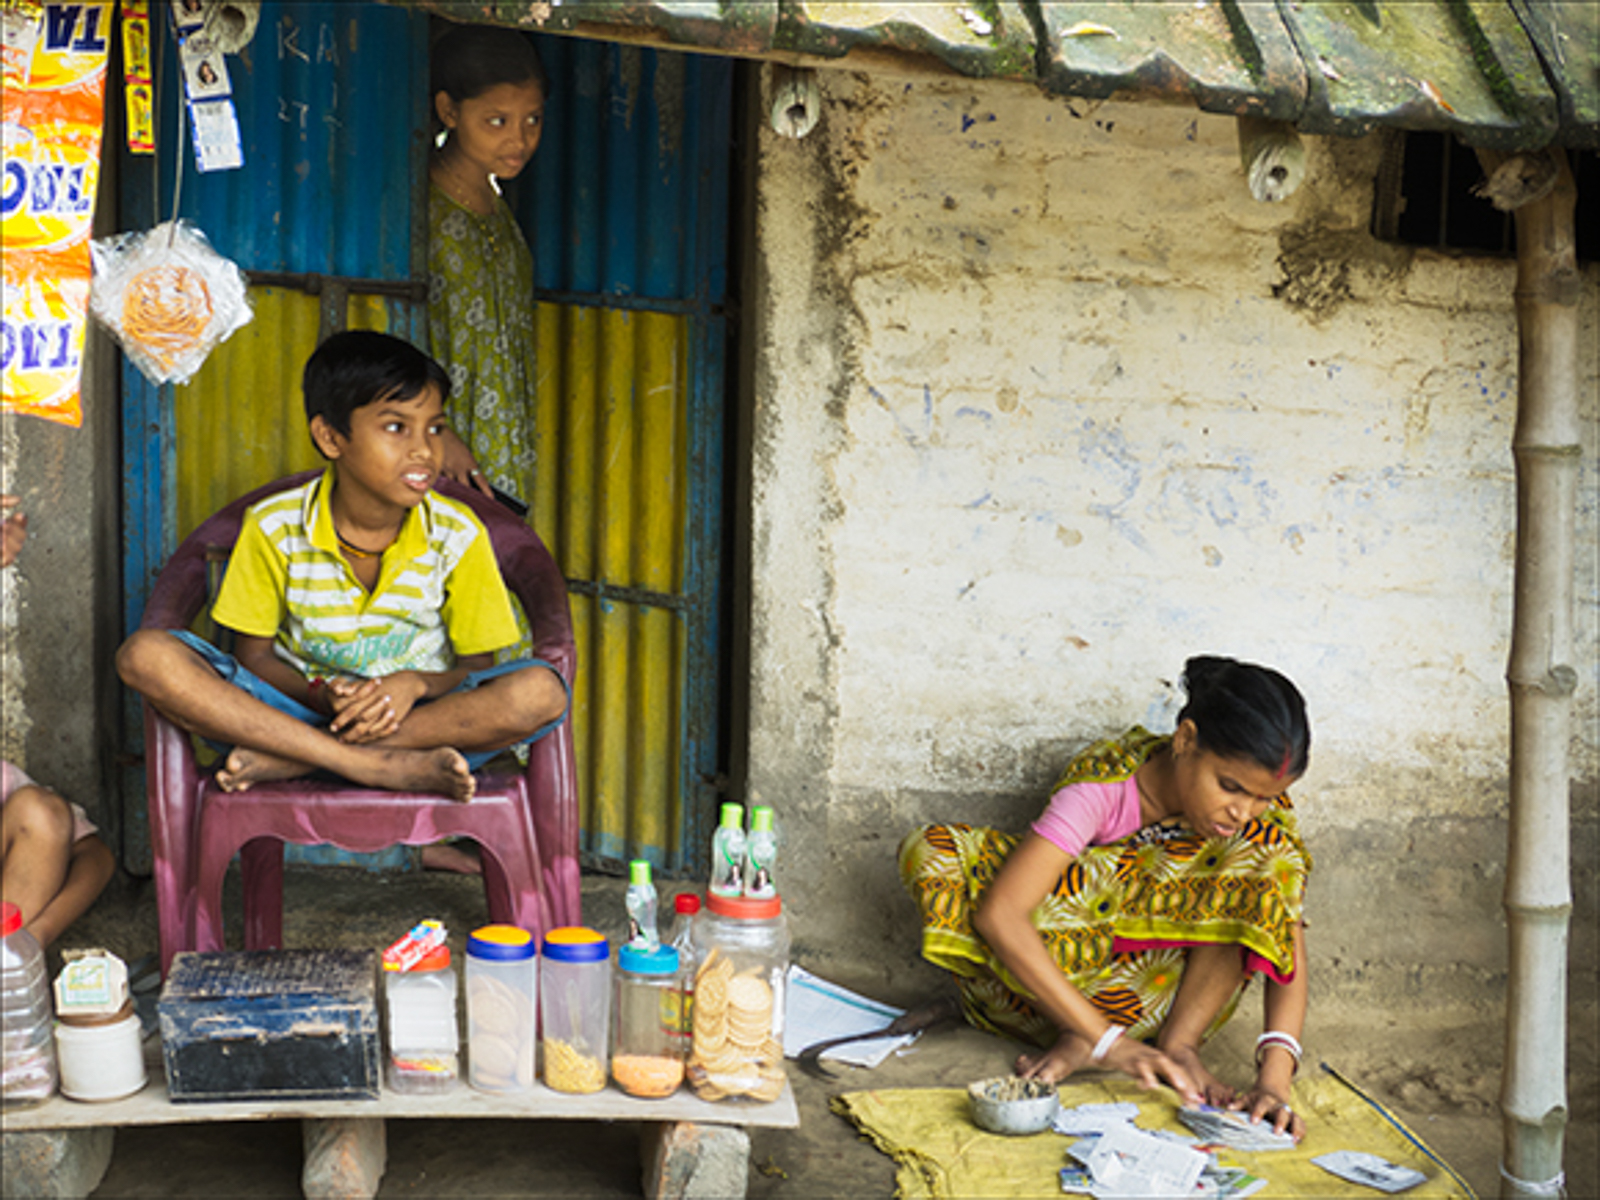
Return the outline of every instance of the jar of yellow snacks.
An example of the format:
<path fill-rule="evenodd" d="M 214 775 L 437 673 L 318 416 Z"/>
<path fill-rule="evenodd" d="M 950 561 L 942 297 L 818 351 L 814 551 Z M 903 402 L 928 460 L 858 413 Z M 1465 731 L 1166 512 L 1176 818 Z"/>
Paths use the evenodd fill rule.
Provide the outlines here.
<path fill-rule="evenodd" d="M 607 1083 L 608 1039 L 610 1020 L 610 956 L 607 938 L 594 930 L 580 927 L 564 927 L 548 931 L 542 949 L 543 964 L 539 976 L 543 1076 L 546 1086 L 558 1092 L 583 1094 L 601 1091 Z"/>
<path fill-rule="evenodd" d="M 711 895 L 695 923 L 693 935 L 696 958 L 690 1058 L 686 1075 L 698 1097 L 708 1100 L 740 1099 L 771 1103 L 781 1095 L 786 1081 L 783 1058 L 784 983 L 788 966 L 789 936 L 780 898 L 758 899 Z"/>

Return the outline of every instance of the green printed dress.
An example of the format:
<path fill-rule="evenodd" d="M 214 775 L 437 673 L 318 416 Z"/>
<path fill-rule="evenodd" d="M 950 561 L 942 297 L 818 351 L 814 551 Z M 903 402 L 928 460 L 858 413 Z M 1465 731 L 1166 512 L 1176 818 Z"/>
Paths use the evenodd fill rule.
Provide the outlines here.
<path fill-rule="evenodd" d="M 1175 819 L 1148 826 L 1109 846 L 1089 846 L 1069 863 L 1054 891 L 1043 899 L 1031 918 L 1058 967 L 1105 1016 L 1139 1038 L 1154 1037 L 1167 1017 L 1181 981 L 1188 947 L 1203 944 L 1237 944 L 1246 967 L 1285 981 L 1295 973 L 1294 941 L 1311 864 L 1286 793 L 1275 798 L 1264 814 L 1228 838 L 1205 839 Z M 1053 1023 L 1033 1007 L 1025 990 L 971 926 L 972 915 L 1020 838 L 994 830 L 950 823 L 916 829 L 901 843 L 900 876 L 922 913 L 922 957 L 954 974 L 970 1024 L 1047 1047 L 1060 1035 Z M 1125 780 L 1169 740 L 1137 727 L 1121 737 L 1095 744 L 1074 759 L 1052 793 L 1069 784 Z M 1214 1021 L 1208 1036 L 1233 1015 L 1241 988 Z"/>
<path fill-rule="evenodd" d="M 480 217 L 433 184 L 430 188 L 429 311 L 431 353 L 448 371 L 453 389 L 445 413 L 490 482 L 526 502 L 533 501 L 536 367 L 533 257 L 507 203 L 498 197 L 492 214 Z"/>

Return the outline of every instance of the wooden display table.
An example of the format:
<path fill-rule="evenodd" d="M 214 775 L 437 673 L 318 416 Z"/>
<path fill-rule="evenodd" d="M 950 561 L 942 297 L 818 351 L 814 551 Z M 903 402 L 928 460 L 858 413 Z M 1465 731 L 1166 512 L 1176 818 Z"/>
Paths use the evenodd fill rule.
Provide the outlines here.
<path fill-rule="evenodd" d="M 8 1170 L 7 1196 L 83 1196 L 97 1184 L 109 1162 L 110 1133 L 115 1127 L 295 1119 L 305 1122 L 306 1163 L 302 1181 L 308 1198 L 374 1196 L 386 1161 L 384 1122 L 391 1118 L 559 1119 L 643 1122 L 644 1192 L 646 1196 L 718 1197 L 743 1196 L 747 1179 L 750 1127 L 797 1128 L 800 1119 L 791 1086 L 772 1103 L 706 1102 L 686 1090 L 661 1100 L 635 1099 L 611 1087 L 591 1095 L 567 1095 L 536 1084 L 529 1092 L 502 1096 L 475 1091 L 464 1083 L 439 1096 L 398 1095 L 385 1089 L 378 1100 L 210 1102 L 173 1103 L 168 1095 L 155 1042 L 145 1044 L 150 1083 L 135 1095 L 112 1102 L 80 1103 L 57 1096 L 37 1107 L 4 1112 L 7 1168 L 41 1156 L 22 1154 L 22 1138 L 43 1137 L 65 1147 L 56 1157 L 104 1157 L 98 1168 L 83 1162 L 55 1172 L 56 1183 L 24 1178 Z"/>

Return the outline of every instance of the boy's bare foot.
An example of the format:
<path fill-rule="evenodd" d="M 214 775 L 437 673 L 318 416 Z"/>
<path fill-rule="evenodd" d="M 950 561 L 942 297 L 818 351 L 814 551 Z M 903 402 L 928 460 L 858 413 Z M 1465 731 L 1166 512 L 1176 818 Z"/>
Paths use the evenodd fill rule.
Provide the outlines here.
<path fill-rule="evenodd" d="M 447 795 L 460 802 L 470 801 L 475 794 L 476 780 L 464 756 L 454 749 L 445 747 L 423 751 L 398 750 L 387 752 L 395 758 L 408 760 L 404 770 L 406 777 L 413 781 L 404 785 L 415 790 L 436 792 Z M 414 766 L 409 763 L 411 759 L 419 760 Z"/>
<path fill-rule="evenodd" d="M 439 843 L 423 846 L 421 857 L 423 869 L 471 875 L 481 875 L 483 867 L 475 844 L 469 843 L 471 850 L 457 844 Z"/>
<path fill-rule="evenodd" d="M 1093 1048 L 1087 1040 L 1074 1032 L 1064 1032 L 1053 1046 L 1041 1052 L 1024 1053 L 1018 1057 L 1014 1069 L 1017 1075 L 1047 1083 L 1058 1083 L 1089 1063 Z"/>
<path fill-rule="evenodd" d="M 228 755 L 223 766 L 216 774 L 217 783 L 226 792 L 244 792 L 257 783 L 297 778 L 311 772 L 312 766 L 291 759 L 246 747 L 235 747 Z"/>
<path fill-rule="evenodd" d="M 476 781 L 464 757 L 454 749 L 442 747 L 428 750 L 396 749 L 373 750 L 371 760 L 363 756 L 346 775 L 354 781 L 372 787 L 446 795 L 460 802 L 470 801 L 475 793 Z M 235 747 L 216 776 L 219 786 L 230 792 L 242 792 L 257 783 L 301 777 L 314 768 L 298 761 L 253 748 Z"/>
<path fill-rule="evenodd" d="M 1162 1046 L 1163 1051 L 1183 1070 L 1187 1073 L 1208 1104 L 1218 1107 L 1227 1107 L 1235 1098 L 1237 1093 L 1233 1088 L 1217 1079 L 1203 1064 L 1197 1048 L 1190 1046 Z"/>

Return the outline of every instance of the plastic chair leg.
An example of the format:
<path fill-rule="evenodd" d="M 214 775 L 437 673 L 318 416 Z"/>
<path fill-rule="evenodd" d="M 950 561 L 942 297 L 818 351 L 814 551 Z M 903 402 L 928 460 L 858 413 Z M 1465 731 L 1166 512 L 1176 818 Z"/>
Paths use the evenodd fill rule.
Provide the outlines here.
<path fill-rule="evenodd" d="M 244 917 L 245 945 L 246 950 L 282 949 L 283 944 L 282 930 L 284 861 L 284 843 L 274 837 L 259 837 L 245 844 L 240 851 Z"/>

